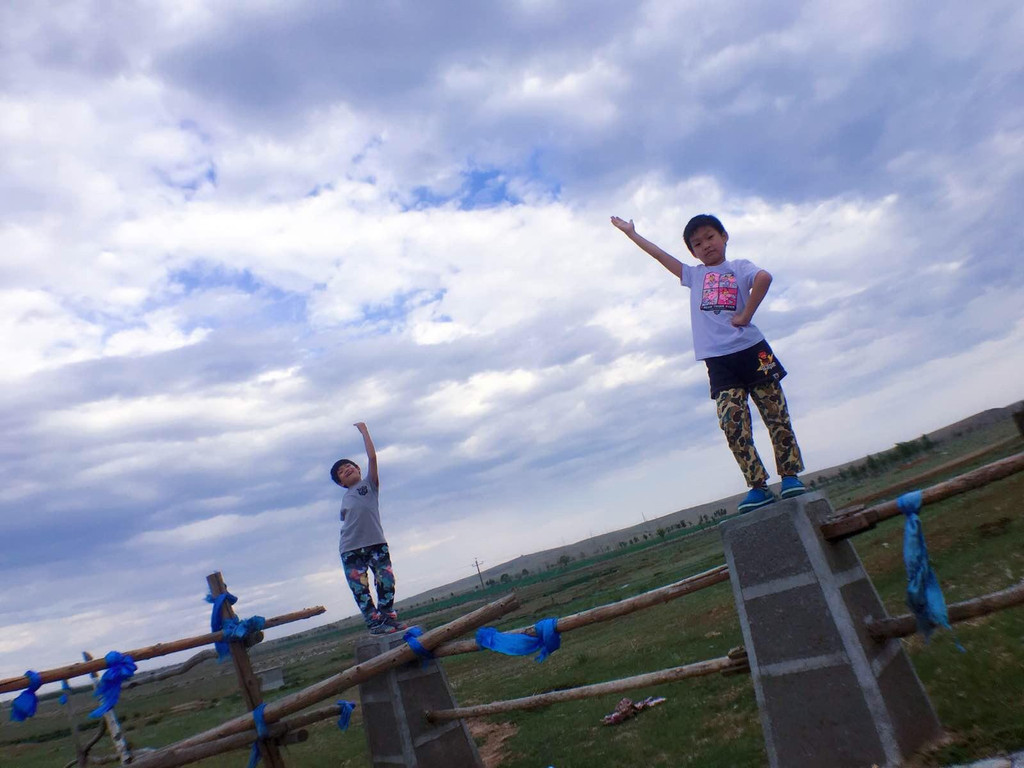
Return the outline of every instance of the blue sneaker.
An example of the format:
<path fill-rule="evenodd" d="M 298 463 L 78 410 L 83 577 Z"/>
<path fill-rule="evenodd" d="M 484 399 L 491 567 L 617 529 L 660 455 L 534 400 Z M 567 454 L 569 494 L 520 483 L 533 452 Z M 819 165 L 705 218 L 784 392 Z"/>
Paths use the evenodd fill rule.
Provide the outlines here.
<path fill-rule="evenodd" d="M 774 494 L 766 487 L 756 487 L 751 489 L 747 495 L 738 506 L 738 512 L 741 514 L 763 507 L 776 501 Z"/>
<path fill-rule="evenodd" d="M 781 498 L 785 499 L 804 494 L 807 490 L 803 483 L 795 476 L 786 476 L 782 478 L 780 494 Z"/>

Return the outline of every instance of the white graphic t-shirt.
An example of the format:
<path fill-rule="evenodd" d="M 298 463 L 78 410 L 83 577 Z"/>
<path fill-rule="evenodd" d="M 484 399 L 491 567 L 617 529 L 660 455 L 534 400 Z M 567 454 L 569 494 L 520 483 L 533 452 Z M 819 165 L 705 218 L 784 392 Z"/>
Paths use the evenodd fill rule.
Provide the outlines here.
<path fill-rule="evenodd" d="M 359 482 L 347 489 L 343 499 L 340 515 L 342 523 L 339 548 L 341 553 L 376 544 L 386 543 L 380 520 L 378 490 L 367 478 L 363 477 Z"/>
<path fill-rule="evenodd" d="M 725 355 L 748 348 L 765 338 L 757 327 L 752 324 L 738 328 L 731 324 L 731 319 L 744 308 L 756 274 L 761 270 L 749 260 L 741 260 L 727 261 L 713 267 L 682 265 L 681 284 L 690 288 L 690 312 L 695 357 L 699 361 L 707 358 Z"/>

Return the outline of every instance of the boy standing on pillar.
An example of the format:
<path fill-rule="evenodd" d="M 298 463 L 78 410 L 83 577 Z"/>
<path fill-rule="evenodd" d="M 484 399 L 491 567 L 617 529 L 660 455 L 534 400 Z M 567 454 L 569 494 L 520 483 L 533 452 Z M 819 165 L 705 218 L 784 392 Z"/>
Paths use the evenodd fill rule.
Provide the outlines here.
<path fill-rule="evenodd" d="M 371 634 L 390 634 L 405 628 L 394 611 L 395 581 L 389 550 L 380 521 L 378 468 L 375 448 L 365 423 L 359 422 L 354 425 L 362 436 L 367 456 L 367 473 L 364 479 L 358 465 L 350 459 L 339 459 L 331 468 L 331 480 L 346 489 L 340 513 L 342 525 L 339 547 L 340 556 L 349 586 Z M 369 589 L 368 570 L 372 570 L 376 586 L 377 602 L 375 606 Z"/>
<path fill-rule="evenodd" d="M 767 487 L 768 475 L 753 443 L 748 397 L 753 399 L 771 436 L 783 499 L 799 495 L 807 490 L 797 476 L 804 468 L 780 381 L 787 373 L 752 320 L 773 279 L 769 273 L 746 260 L 727 261 L 725 256 L 728 234 L 719 219 L 706 213 L 693 217 L 682 231 L 685 245 L 701 266 L 688 266 L 636 232 L 633 222 L 613 216 L 610 222 L 681 281 L 690 291 L 691 325 L 696 360 L 706 363 L 710 381 L 711 398 L 715 400 L 721 429 L 750 489 L 737 508 L 742 514 L 774 502 L 775 496 Z"/>

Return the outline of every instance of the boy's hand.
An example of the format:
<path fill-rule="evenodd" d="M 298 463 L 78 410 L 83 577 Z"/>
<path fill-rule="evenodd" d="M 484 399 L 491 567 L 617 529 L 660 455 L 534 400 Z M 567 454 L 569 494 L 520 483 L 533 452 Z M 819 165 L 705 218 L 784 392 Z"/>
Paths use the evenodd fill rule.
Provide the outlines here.
<path fill-rule="evenodd" d="M 615 216 L 611 216 L 610 220 L 613 225 L 628 235 L 635 234 L 635 227 L 632 220 L 627 221 Z"/>
<path fill-rule="evenodd" d="M 355 427 L 361 434 L 366 435 L 368 431 L 367 425 L 363 422 L 358 422 L 354 424 Z"/>
<path fill-rule="evenodd" d="M 738 313 L 731 318 L 730 323 L 735 327 L 742 327 L 746 326 L 750 324 L 751 318 L 745 315 L 745 313 Z"/>

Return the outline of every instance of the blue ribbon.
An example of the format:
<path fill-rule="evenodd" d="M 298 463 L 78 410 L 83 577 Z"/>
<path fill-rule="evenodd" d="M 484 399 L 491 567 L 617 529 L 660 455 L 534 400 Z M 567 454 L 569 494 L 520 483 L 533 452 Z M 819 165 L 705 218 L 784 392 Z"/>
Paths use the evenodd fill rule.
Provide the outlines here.
<path fill-rule="evenodd" d="M 268 738 L 270 734 L 264 716 L 265 703 L 260 703 L 252 712 L 253 720 L 258 736 L 257 740 L 253 742 L 250 754 L 250 759 L 247 768 L 254 768 L 260 761 L 262 757 L 259 746 L 259 742 Z"/>
<path fill-rule="evenodd" d="M 520 633 L 502 633 L 492 627 L 482 627 L 476 631 L 476 641 L 479 646 L 502 654 L 515 656 L 528 655 L 540 651 L 535 661 L 542 662 L 552 653 L 560 648 L 561 639 L 556 627 L 558 618 L 548 618 L 537 622 L 534 626 L 536 637 Z"/>
<path fill-rule="evenodd" d="M 230 605 L 234 605 L 237 601 L 237 597 L 228 592 L 224 592 L 215 598 L 210 593 L 205 596 L 206 601 L 213 604 L 211 619 L 211 632 L 220 632 L 224 627 L 224 620 L 222 616 L 222 610 L 225 600 Z M 214 643 L 218 656 L 218 661 L 223 660 L 229 653 L 228 641 L 225 639 Z"/>
<path fill-rule="evenodd" d="M 67 705 L 69 698 L 69 693 L 73 690 L 66 679 L 61 681 L 61 685 L 63 692 L 59 698 L 60 705 Z"/>
<path fill-rule="evenodd" d="M 24 673 L 29 680 L 29 686 L 12 701 L 10 721 L 22 722 L 34 716 L 36 712 L 38 702 L 36 692 L 42 684 L 40 675 L 36 671 L 29 670 Z"/>
<path fill-rule="evenodd" d="M 137 668 L 131 656 L 114 651 L 106 653 L 105 660 L 107 666 L 93 694 L 95 698 L 101 700 L 101 705 L 90 713 L 90 717 L 97 718 L 113 708 L 118 703 L 122 682 L 133 676 Z"/>
<path fill-rule="evenodd" d="M 408 645 L 425 663 L 434 658 L 433 653 L 427 649 L 419 642 L 418 637 L 422 635 L 424 631 L 421 627 L 413 626 L 406 631 L 403 635 L 403 639 Z"/>
<path fill-rule="evenodd" d="M 356 706 L 355 702 L 344 700 L 340 700 L 336 702 L 340 709 L 340 716 L 338 719 L 337 724 L 340 730 L 345 731 L 349 726 L 350 718 L 352 713 Z"/>
<path fill-rule="evenodd" d="M 919 513 L 922 503 L 922 491 L 912 491 L 899 497 L 897 501 L 898 507 L 905 517 L 903 552 L 908 582 L 906 597 L 907 604 L 915 617 L 918 629 L 927 641 L 936 627 L 943 627 L 951 630 L 945 601 L 936 575 L 930 564 Z M 958 648 L 964 650 L 958 641 L 954 639 Z"/>

